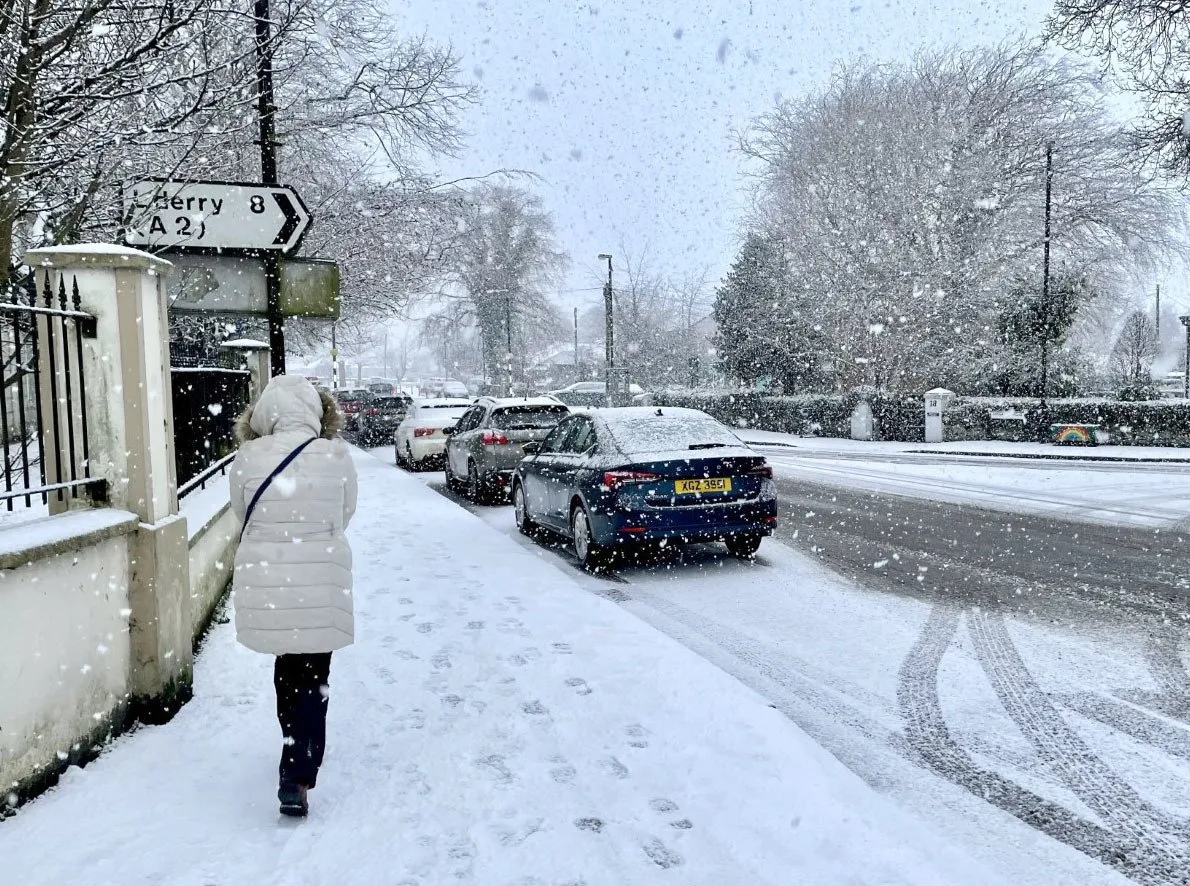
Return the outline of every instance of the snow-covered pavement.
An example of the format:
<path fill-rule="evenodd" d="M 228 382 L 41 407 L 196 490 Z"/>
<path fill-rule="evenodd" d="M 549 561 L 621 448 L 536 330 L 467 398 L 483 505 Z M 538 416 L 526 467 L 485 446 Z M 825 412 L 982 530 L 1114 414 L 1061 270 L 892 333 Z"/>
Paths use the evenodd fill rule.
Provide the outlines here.
<path fill-rule="evenodd" d="M 808 481 L 959 503 L 969 503 L 995 509 L 1063 517 L 1113 525 L 1171 527 L 1190 519 L 1190 451 L 1175 449 L 1104 447 L 1076 452 L 1032 444 L 998 444 L 986 447 L 987 455 L 965 455 L 960 452 L 980 445 L 971 443 L 937 445 L 868 443 L 750 432 L 743 435 L 758 445 L 781 475 Z M 1138 458 L 1186 458 L 1188 462 L 1119 462 L 1104 459 L 1121 457 L 1120 452 Z M 1061 455 L 1061 460 L 1014 457 L 1009 454 L 1027 455 L 1035 451 Z"/>
<path fill-rule="evenodd" d="M 170 724 L 126 735 L 86 770 L 72 770 L 59 787 L 0 825 L 0 863 L 4 883 L 183 886 L 348 883 L 405 886 L 471 882 L 489 886 L 676 884 L 974 884 L 1002 882 L 962 850 L 876 792 L 755 693 L 683 646 L 575 581 L 590 582 L 545 550 L 530 550 L 378 459 L 359 454 L 360 511 L 351 533 L 356 551 L 358 642 L 332 663 L 328 756 L 308 821 L 279 821 L 274 796 L 279 732 L 273 714 L 270 660 L 236 646 L 230 625 L 216 627 L 197 662 L 195 698 Z M 736 582 L 717 585 L 726 603 L 754 594 L 748 575 L 772 575 L 771 569 L 734 565 Z M 823 594 L 794 572 L 787 591 Z M 696 595 L 706 601 L 714 568 Z"/>

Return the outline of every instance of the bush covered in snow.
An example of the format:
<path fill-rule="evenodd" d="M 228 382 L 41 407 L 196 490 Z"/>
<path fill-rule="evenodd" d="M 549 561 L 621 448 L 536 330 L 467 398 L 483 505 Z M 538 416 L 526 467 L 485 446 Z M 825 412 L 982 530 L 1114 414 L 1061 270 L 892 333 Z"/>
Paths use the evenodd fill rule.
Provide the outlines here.
<path fill-rule="evenodd" d="M 1153 401 L 1135 402 L 1095 399 L 1051 399 L 1044 414 L 1035 398 L 999 398 L 959 397 L 946 409 L 946 440 L 971 440 L 1024 437 L 1034 440 L 1042 427 L 1054 423 L 1096 424 L 1109 434 L 1112 443 L 1125 445 L 1190 446 L 1190 405 L 1182 401 Z M 878 439 L 911 442 L 924 441 L 924 396 L 867 390 L 845 394 L 814 394 L 787 396 L 764 396 L 754 392 L 667 394 L 656 395 L 655 404 L 702 409 L 730 426 L 810 436 L 841 437 L 850 436 L 850 416 L 862 398 L 871 405 Z M 1025 422 L 1004 421 L 1005 414 L 1024 416 Z"/>

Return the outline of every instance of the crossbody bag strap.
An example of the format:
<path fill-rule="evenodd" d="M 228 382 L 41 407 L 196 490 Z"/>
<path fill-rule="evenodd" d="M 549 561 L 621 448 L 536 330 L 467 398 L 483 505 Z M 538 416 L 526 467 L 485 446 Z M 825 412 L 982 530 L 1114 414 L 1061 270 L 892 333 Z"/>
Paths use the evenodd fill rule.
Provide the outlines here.
<path fill-rule="evenodd" d="M 246 509 L 243 523 L 240 534 L 241 541 L 252 515 L 260 499 L 265 491 L 277 476 L 312 443 L 319 438 L 314 437 L 303 442 L 286 456 L 273 470 L 257 489 Z"/>

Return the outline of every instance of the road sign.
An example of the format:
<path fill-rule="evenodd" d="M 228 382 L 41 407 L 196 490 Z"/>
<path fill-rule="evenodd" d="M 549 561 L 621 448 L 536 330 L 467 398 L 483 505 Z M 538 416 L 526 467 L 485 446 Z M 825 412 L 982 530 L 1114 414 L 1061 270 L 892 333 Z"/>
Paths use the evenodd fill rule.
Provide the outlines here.
<path fill-rule="evenodd" d="M 261 257 L 172 253 L 166 257 L 175 267 L 166 280 L 169 308 L 172 312 L 267 315 L 267 294 L 264 261 Z M 278 300 L 282 316 L 329 319 L 339 318 L 340 278 L 338 264 L 324 260 L 283 258 L 280 263 Z"/>
<path fill-rule="evenodd" d="M 239 183 L 201 182 L 181 182 L 149 179 L 137 182 L 126 188 L 124 195 L 124 213 L 129 225 L 124 240 L 130 246 L 154 249 L 170 249 L 201 252 L 217 250 L 291 253 L 296 249 L 311 221 L 310 214 L 295 191 L 287 186 Z"/>

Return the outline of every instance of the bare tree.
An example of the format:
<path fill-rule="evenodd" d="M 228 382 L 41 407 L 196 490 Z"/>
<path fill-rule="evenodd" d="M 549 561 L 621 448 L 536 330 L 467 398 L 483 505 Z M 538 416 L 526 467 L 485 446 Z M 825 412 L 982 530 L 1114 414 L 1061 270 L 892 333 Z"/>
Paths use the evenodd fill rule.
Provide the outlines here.
<path fill-rule="evenodd" d="M 1184 0 L 1058 0 L 1049 24 L 1049 36 L 1067 48 L 1088 50 L 1102 60 L 1105 72 L 1116 75 L 1126 88 L 1139 96 L 1145 105 L 1145 118 L 1134 130 L 1135 141 L 1145 156 L 1181 176 L 1190 175 L 1190 134 L 1187 123 L 1187 109 L 1190 103 L 1190 3 Z"/>
<path fill-rule="evenodd" d="M 1146 312 L 1135 311 L 1128 317 L 1112 350 L 1110 358 L 1110 370 L 1113 383 L 1120 389 L 1142 389 L 1152 384 L 1152 365 L 1159 352 L 1158 342 L 1154 323 Z"/>
<path fill-rule="evenodd" d="M 1053 59 L 1035 45 L 1013 45 L 969 51 L 922 52 L 906 65 L 860 65 L 840 70 L 826 91 L 782 103 L 741 138 L 742 150 L 757 163 L 755 228 L 785 245 L 790 297 L 799 304 L 814 303 L 825 345 L 844 385 L 871 384 L 892 389 L 980 382 L 1005 355 L 997 353 L 995 329 L 1007 309 L 1013 281 L 1032 275 L 1040 279 L 1046 145 L 1054 145 L 1053 236 L 1054 270 L 1094 278 L 1096 291 L 1109 291 L 1122 268 L 1146 260 L 1172 238 L 1178 215 L 1171 193 L 1129 164 L 1128 144 L 1097 104 L 1093 77 L 1086 69 Z"/>
<path fill-rule="evenodd" d="M 556 240 L 553 218 L 543 207 L 540 198 L 520 188 L 505 184 L 484 184 L 473 189 L 463 210 L 462 231 L 453 274 L 465 295 L 468 312 L 481 336 L 489 372 L 505 364 L 505 353 L 524 354 L 543 339 L 556 340 L 562 335 L 563 321 L 550 297 L 569 261 Z"/>
<path fill-rule="evenodd" d="M 10 269 L 17 227 L 23 220 L 30 229 L 60 226 L 68 233 L 78 228 L 95 195 L 128 172 L 121 164 L 139 152 L 185 154 L 200 132 L 214 124 L 214 112 L 227 112 L 246 97 L 239 89 L 251 43 L 232 39 L 244 18 L 235 4 L 216 0 L 148 0 L 90 0 L 75 5 L 48 0 L 11 0 L 0 7 L 0 91 L 5 100 L 0 118 L 0 269 Z"/>

